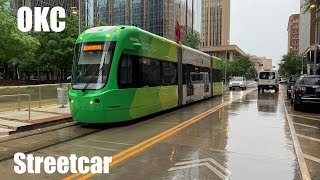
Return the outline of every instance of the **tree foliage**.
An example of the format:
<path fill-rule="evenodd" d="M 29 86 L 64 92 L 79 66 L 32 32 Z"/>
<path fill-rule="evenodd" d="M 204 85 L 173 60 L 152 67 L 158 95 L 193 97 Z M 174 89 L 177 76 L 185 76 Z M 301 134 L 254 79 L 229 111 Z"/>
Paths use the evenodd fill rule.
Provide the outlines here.
<path fill-rule="evenodd" d="M 40 46 L 37 52 L 38 61 L 42 67 L 49 69 L 58 68 L 60 72 L 60 78 L 65 79 L 68 73 L 71 69 L 72 62 L 74 51 L 74 45 L 76 40 L 78 36 L 78 17 L 74 15 L 69 16 L 71 17 L 66 18 L 66 27 L 64 31 L 58 33 L 54 32 L 43 32 L 35 34 L 34 35 L 39 41 L 41 45 Z"/>
<path fill-rule="evenodd" d="M 35 53 L 40 43 L 34 38 L 28 34 L 20 32 L 17 27 L 17 20 L 16 18 L 5 4 L 6 0 L 0 0 L 0 30 L 1 34 L 0 39 L 0 62 L 6 67 L 6 71 L 8 71 L 8 67 L 14 67 L 14 69 L 27 69 L 29 67 L 34 65 L 34 61 Z M 8 73 L 5 74 L 8 76 Z"/>
<path fill-rule="evenodd" d="M 254 78 L 257 72 L 252 61 L 250 61 L 249 57 L 245 56 L 238 56 L 231 62 L 229 62 L 225 63 L 227 73 L 227 77 L 232 76 L 243 76 L 247 78 Z"/>
<path fill-rule="evenodd" d="M 24 33 L 19 31 L 17 27 L 17 19 L 10 9 L 6 4 L 7 0 L 0 0 L 0 33 L 1 31 L 0 40 L 0 65 L 5 67 L 6 74 L 18 74 L 16 73 L 12 73 L 21 70 L 27 73 L 33 73 L 39 70 L 44 71 L 48 73 L 53 71 L 58 72 L 61 80 L 65 79 L 70 74 L 74 52 L 75 43 L 78 36 L 78 16 L 74 15 L 71 15 L 65 19 L 66 27 L 64 31 L 58 33 L 54 32 L 42 32 Z M 94 19 L 95 26 L 102 26 L 106 24 L 96 19 Z M 85 24 L 81 24 L 82 31 L 86 30 L 87 28 Z M 17 78 L 17 76 L 13 76 L 13 78 Z"/>
<path fill-rule="evenodd" d="M 302 68 L 303 56 L 290 53 L 283 56 L 281 61 L 279 65 L 280 66 L 279 71 L 279 73 L 283 75 L 288 77 L 292 75 L 296 75 L 301 73 Z M 304 70 L 306 70 L 306 63 L 304 63 Z"/>
<path fill-rule="evenodd" d="M 194 49 L 199 49 L 199 46 L 201 42 L 201 40 L 198 34 L 194 33 L 187 33 L 185 37 L 185 39 L 182 44 L 184 44 L 186 46 L 190 47 Z"/>

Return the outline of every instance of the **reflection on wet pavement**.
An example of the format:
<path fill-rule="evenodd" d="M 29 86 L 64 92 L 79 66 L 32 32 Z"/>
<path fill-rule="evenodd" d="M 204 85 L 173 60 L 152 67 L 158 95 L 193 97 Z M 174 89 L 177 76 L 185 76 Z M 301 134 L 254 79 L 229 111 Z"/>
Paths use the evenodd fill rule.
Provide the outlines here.
<path fill-rule="evenodd" d="M 220 179 L 224 176 L 231 179 L 300 179 L 301 177 L 290 134 L 283 110 L 278 99 L 280 94 L 263 94 L 259 95 L 256 91 L 243 97 L 232 104 L 223 108 L 200 121 L 184 129 L 178 133 L 145 151 L 114 167 L 111 174 L 107 176 L 96 176 L 97 179 L 108 177 L 111 179 L 119 179 L 148 177 L 143 179 Z M 233 92 L 232 97 L 239 96 L 241 92 Z M 219 164 L 211 163 L 210 158 Z M 231 172 L 229 175 L 223 168 Z M 145 167 L 142 171 L 141 167 Z"/>
<path fill-rule="evenodd" d="M 223 96 L 198 103 L 135 123 L 127 126 L 108 129 L 31 152 L 37 154 L 58 156 L 62 155 L 67 156 L 72 153 L 78 156 L 111 156 L 123 151 L 147 139 L 151 138 L 196 116 L 231 99 L 236 100 L 231 104 L 227 105 L 215 111 L 190 125 L 183 128 L 176 133 L 138 153 L 110 168 L 110 174 L 93 176 L 91 179 L 202 179 L 301 179 L 301 175 L 298 162 L 281 98 L 281 94 L 272 92 L 260 93 L 254 91 L 246 95 L 244 91 L 233 91 Z M 307 123 L 303 118 L 294 117 L 295 126 L 298 134 L 309 137 L 318 138 L 319 129 L 298 125 Z M 316 143 L 305 139 L 301 144 L 304 153 L 311 156 L 310 158 L 319 156 L 319 148 Z M 12 167 L 14 162 L 10 159 L 0 162 L 0 173 L 5 177 L 22 178 L 4 167 Z M 313 167 L 310 175 L 319 179 L 318 164 L 311 160 L 306 160 L 308 167 Z M 59 179 L 68 175 L 55 174 L 51 175 L 39 174 L 36 179 L 48 178 L 53 179 Z M 319 127 L 319 121 L 310 121 L 309 126 Z M 35 179 L 34 175 L 26 175 L 23 179 Z M 8 142 L 5 147 L 23 148 L 13 145 Z M 292 115 L 305 116 L 305 113 L 294 113 L 290 111 Z M 318 113 L 312 113 L 309 118 L 317 118 Z M 314 151 L 305 151 L 306 147 Z M 290 103 L 285 105 L 290 109 Z M 43 139 L 38 139 L 39 145 Z"/>
<path fill-rule="evenodd" d="M 301 111 L 294 111 L 290 101 L 285 102 L 286 109 L 287 107 L 288 114 L 292 120 L 301 149 L 303 154 L 302 155 L 306 161 L 306 165 L 310 174 L 311 179 L 320 179 L 320 105 L 305 105 Z M 284 87 L 282 87 L 282 92 L 285 92 Z"/>

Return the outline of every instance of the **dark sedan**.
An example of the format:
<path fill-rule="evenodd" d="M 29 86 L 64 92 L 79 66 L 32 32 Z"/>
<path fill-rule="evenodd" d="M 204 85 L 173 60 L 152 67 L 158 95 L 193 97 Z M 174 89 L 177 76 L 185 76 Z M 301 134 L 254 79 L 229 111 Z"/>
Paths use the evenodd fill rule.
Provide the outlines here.
<path fill-rule="evenodd" d="M 292 89 L 294 86 L 297 80 L 299 79 L 300 75 L 293 75 L 295 76 L 291 76 L 288 80 L 287 87 L 287 98 L 291 99 L 292 97 Z"/>
<path fill-rule="evenodd" d="M 318 75 L 302 75 L 297 81 L 294 86 L 292 92 L 292 98 L 294 109 L 295 110 L 300 110 L 301 107 L 305 104 L 320 104 L 320 76 Z"/>

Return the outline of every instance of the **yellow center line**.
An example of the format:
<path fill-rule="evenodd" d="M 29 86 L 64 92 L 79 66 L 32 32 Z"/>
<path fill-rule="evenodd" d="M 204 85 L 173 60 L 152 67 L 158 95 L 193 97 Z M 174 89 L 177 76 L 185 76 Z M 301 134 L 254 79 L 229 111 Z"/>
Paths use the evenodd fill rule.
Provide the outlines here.
<path fill-rule="evenodd" d="M 153 141 L 154 140 L 169 133 L 174 130 L 184 125 L 189 123 L 196 118 L 200 117 L 201 116 L 206 113 L 208 113 L 208 111 L 207 111 L 192 118 L 178 125 L 163 132 L 157 135 L 142 142 L 127 149 L 113 156 L 112 157 L 113 161 L 114 160 L 124 155 L 129 152 L 138 148 L 143 145 Z M 70 180 L 81 175 L 81 173 L 76 173 L 74 174 L 69 176 L 65 178 L 62 179 L 64 180 Z"/>
<path fill-rule="evenodd" d="M 163 132 L 138 144 L 127 149 L 111 157 L 113 161 L 109 164 L 109 168 L 132 156 L 139 153 L 144 150 L 153 145 L 168 137 L 185 128 L 192 124 L 201 120 L 207 116 L 227 105 L 241 98 L 239 97 L 232 99 L 225 102 L 194 117 L 182 123 Z M 83 174 L 79 173 L 76 173 L 62 179 L 65 180 L 70 180 L 79 176 Z M 91 177 L 95 175 L 96 174 L 90 173 L 89 173 L 78 179 L 84 180 Z M 256 89 L 252 90 L 247 92 L 242 95 L 242 96 L 250 93 Z"/>

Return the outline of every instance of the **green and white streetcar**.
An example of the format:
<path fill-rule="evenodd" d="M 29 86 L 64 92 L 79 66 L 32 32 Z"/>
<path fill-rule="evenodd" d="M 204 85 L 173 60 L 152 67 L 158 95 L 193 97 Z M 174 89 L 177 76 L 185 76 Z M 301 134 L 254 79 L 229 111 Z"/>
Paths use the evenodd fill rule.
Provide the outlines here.
<path fill-rule="evenodd" d="M 130 26 L 104 26 L 89 29 L 82 33 L 76 41 L 75 54 L 73 64 L 73 68 L 71 88 L 69 92 L 70 104 L 72 116 L 75 121 L 86 123 L 106 123 L 127 121 L 187 104 L 222 94 L 223 91 L 221 70 L 223 60 L 179 44 L 136 27 Z"/>

